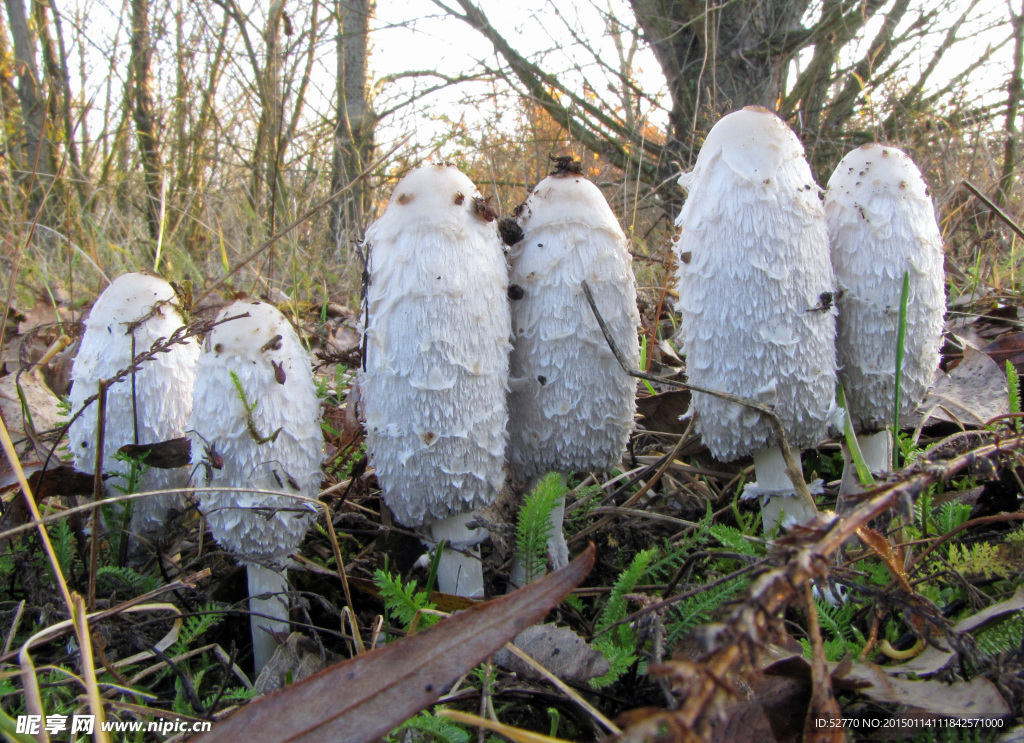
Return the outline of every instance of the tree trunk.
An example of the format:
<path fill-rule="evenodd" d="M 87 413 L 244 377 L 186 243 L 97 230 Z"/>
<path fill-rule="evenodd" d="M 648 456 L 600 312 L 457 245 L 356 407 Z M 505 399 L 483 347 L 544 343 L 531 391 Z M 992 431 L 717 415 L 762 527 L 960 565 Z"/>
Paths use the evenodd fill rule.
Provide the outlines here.
<path fill-rule="evenodd" d="M 997 205 L 1003 208 L 1007 205 L 1012 194 L 1017 164 L 1017 140 L 1018 136 L 1017 121 L 1020 100 L 1024 86 L 1022 79 L 1022 68 L 1024 68 L 1024 3 L 1019 14 L 1011 14 L 1015 44 L 1013 68 L 1007 90 L 1008 96 L 1005 127 L 1006 137 L 1004 145 L 1004 158 L 1002 171 L 995 199 Z"/>
<path fill-rule="evenodd" d="M 268 234 L 273 234 L 275 228 L 277 203 L 276 190 L 279 175 L 280 151 L 280 135 L 283 112 L 280 35 L 284 0 L 274 0 L 268 11 L 267 24 L 263 34 L 266 61 L 261 71 L 257 66 L 257 62 L 253 61 L 255 72 L 262 79 L 259 87 L 262 106 L 254 153 L 251 189 L 254 210 L 259 214 L 264 200 L 269 199 Z"/>
<path fill-rule="evenodd" d="M 144 173 L 146 192 L 146 216 L 151 238 L 156 243 L 160 236 L 163 169 L 158 130 L 153 102 L 152 63 L 153 52 L 149 30 L 150 0 L 131 0 L 132 16 L 131 55 L 129 84 L 132 110 Z"/>
<path fill-rule="evenodd" d="M 695 132 L 708 130 L 724 113 L 749 105 L 761 105 L 774 110 L 782 90 L 787 67 L 793 55 L 789 35 L 803 31 L 800 22 L 810 2 L 805 0 L 631 0 L 631 6 L 648 42 L 665 74 L 671 92 L 670 133 L 677 141 L 677 147 L 697 150 L 692 138 Z"/>
<path fill-rule="evenodd" d="M 50 144 L 45 137 L 44 128 L 46 120 L 46 99 L 40 92 L 41 81 L 36 60 L 37 40 L 28 20 L 24 0 L 5 0 L 8 16 L 9 28 L 14 44 L 16 67 L 19 71 L 17 88 L 21 110 L 24 133 L 24 147 L 21 157 L 15 155 L 19 173 L 19 179 L 29 196 L 30 217 L 35 217 L 42 206 L 45 193 L 55 171 Z"/>
<path fill-rule="evenodd" d="M 332 167 L 331 194 L 343 187 L 362 172 L 372 160 L 375 146 L 374 139 L 376 120 L 369 91 L 368 76 L 369 41 L 369 21 L 375 11 L 375 0 L 336 0 L 335 10 L 338 24 L 337 49 L 337 121 L 334 133 L 334 154 Z M 331 209 L 331 239 L 338 248 L 361 233 L 369 216 L 371 193 L 365 182 L 359 182 Z"/>

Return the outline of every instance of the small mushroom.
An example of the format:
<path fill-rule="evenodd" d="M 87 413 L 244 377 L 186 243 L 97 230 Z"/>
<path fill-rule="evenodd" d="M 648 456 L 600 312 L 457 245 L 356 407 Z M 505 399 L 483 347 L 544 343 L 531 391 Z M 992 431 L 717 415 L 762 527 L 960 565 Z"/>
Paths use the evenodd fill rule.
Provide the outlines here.
<path fill-rule="evenodd" d="M 678 271 L 680 313 L 688 378 L 693 384 L 749 398 L 773 407 L 793 447 L 815 446 L 825 437 L 835 399 L 835 309 L 820 300 L 834 290 L 823 208 L 799 139 L 774 113 L 760 107 L 749 107 L 726 116 L 712 128 L 698 156 L 695 168 L 679 179 L 689 195 L 677 221 L 680 231 L 675 247 L 677 257 L 689 252 L 689 262 L 680 260 Z M 723 462 L 753 455 L 757 482 L 747 487 L 745 497 L 760 497 L 765 530 L 772 530 L 785 510 L 785 525 L 809 520 L 816 513 L 814 506 L 796 497 L 769 421 L 755 409 L 696 392 L 691 406 L 696 428 L 713 455 Z"/>
<path fill-rule="evenodd" d="M 73 384 L 69 397 L 72 414 L 81 410 L 86 399 L 98 393 L 99 381 L 112 379 L 120 370 L 130 367 L 134 357 L 149 350 L 156 341 L 167 338 L 184 325 L 173 288 L 160 277 L 133 272 L 116 278 L 97 299 L 85 322 L 85 330 L 71 373 Z M 119 448 L 128 444 L 155 443 L 184 436 L 191 405 L 195 366 L 199 353 L 199 343 L 188 339 L 142 363 L 135 373 L 107 388 L 102 471 L 119 475 L 107 481 L 106 494 L 119 495 L 128 475 L 128 466 L 114 458 Z M 144 544 L 158 541 L 169 509 L 182 509 L 186 503 L 182 492 L 144 497 L 134 500 L 130 528 L 134 538 L 130 553 L 134 562 L 145 555 Z M 69 427 L 69 445 L 76 469 L 93 474 L 96 461 L 97 423 L 98 404 L 93 403 Z M 137 484 L 139 492 L 187 487 L 188 470 L 146 468 Z"/>
<path fill-rule="evenodd" d="M 898 149 L 870 143 L 848 153 L 837 166 L 828 183 L 825 205 L 834 268 L 839 289 L 838 306 L 837 350 L 848 410 L 868 468 L 877 473 L 891 470 L 891 435 L 887 427 L 893 420 L 898 323 L 904 274 L 909 274 L 909 288 L 900 389 L 900 416 L 906 415 L 919 405 L 932 382 L 939 364 L 945 306 L 942 239 L 927 186 L 912 159 Z M 855 493 L 861 490 L 853 467 L 846 466 L 840 495 Z"/>
<path fill-rule="evenodd" d="M 404 201 L 393 196 L 382 216 L 366 230 L 366 243 L 370 246 L 364 364 L 359 383 L 367 436 L 367 448 L 386 502 L 399 523 L 429 532 L 434 540 L 449 540 L 438 569 L 438 586 L 443 592 L 474 597 L 483 596 L 484 588 L 478 545 L 487 535 L 483 529 L 468 527 L 476 511 L 493 502 L 503 485 L 510 325 L 507 270 L 495 222 L 480 217 L 478 204 L 483 202 L 471 180 L 451 165 L 426 165 L 406 175 L 393 192 L 412 197 Z"/>
<path fill-rule="evenodd" d="M 510 366 L 508 462 L 515 480 L 531 484 L 549 472 L 605 472 L 620 464 L 633 426 L 636 383 L 618 364 L 586 300 L 581 285 L 586 280 L 615 343 L 632 367 L 638 366 L 639 352 L 636 290 L 626 238 L 599 187 L 579 174 L 578 163 L 568 162 L 536 185 L 518 219 L 524 237 L 510 249 L 511 285 L 519 288 L 512 303 L 513 348 Z M 552 515 L 553 527 L 548 549 L 554 568 L 568 563 L 568 548 L 562 531 L 563 502 Z M 513 566 L 512 583 L 522 584 L 521 566 Z"/>
<path fill-rule="evenodd" d="M 273 654 L 277 644 L 270 633 L 288 630 L 288 616 L 286 570 L 289 557 L 297 550 L 316 515 L 313 505 L 291 496 L 250 492 L 263 489 L 313 497 L 319 489 L 323 451 L 319 404 L 308 357 L 292 325 L 276 308 L 265 302 L 240 299 L 222 310 L 216 319 L 237 318 L 215 326 L 205 341 L 197 369 L 193 409 L 190 423 L 192 459 L 203 486 L 224 489 L 198 493 L 200 507 L 217 542 L 247 568 L 255 667 L 258 673 Z M 206 466 L 213 451 L 220 460 L 221 467 Z M 280 382 L 277 368 L 285 372 Z"/>

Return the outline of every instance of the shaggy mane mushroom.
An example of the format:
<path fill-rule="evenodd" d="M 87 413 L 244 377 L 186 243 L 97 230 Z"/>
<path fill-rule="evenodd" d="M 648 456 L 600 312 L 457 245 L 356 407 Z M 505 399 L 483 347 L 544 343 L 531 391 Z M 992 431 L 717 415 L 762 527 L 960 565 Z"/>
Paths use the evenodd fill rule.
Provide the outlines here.
<path fill-rule="evenodd" d="M 367 448 L 386 502 L 399 523 L 428 531 L 435 541 L 446 539 L 451 546 L 443 552 L 437 575 L 440 591 L 472 597 L 483 596 L 484 588 L 478 543 L 487 537 L 485 530 L 469 526 L 475 512 L 492 502 L 503 487 L 510 322 L 507 298 L 507 269 L 490 208 L 468 177 L 449 165 L 426 165 L 408 174 L 397 184 L 383 216 L 368 228 L 365 239 L 370 248 L 364 336 L 365 359 L 359 383 L 367 436 Z"/>
<path fill-rule="evenodd" d="M 221 310 L 217 319 L 237 318 L 215 326 L 206 339 L 197 369 L 193 410 L 190 422 L 192 459 L 203 485 L 223 490 L 199 492 L 200 507 L 217 542 L 247 568 L 255 667 L 258 674 L 278 646 L 270 632 L 288 631 L 288 614 L 286 570 L 289 558 L 298 548 L 315 517 L 314 506 L 299 499 L 250 491 L 267 490 L 314 497 L 320 485 L 323 454 L 320 409 L 308 356 L 290 322 L 269 303 L 241 299 Z"/>
<path fill-rule="evenodd" d="M 890 470 L 892 462 L 892 439 L 887 427 L 893 420 L 895 390 L 897 335 L 904 274 L 909 274 L 909 284 L 903 364 L 900 379 L 900 416 L 908 414 L 921 403 L 939 365 L 945 305 L 942 240 L 927 186 L 914 162 L 899 149 L 870 143 L 846 154 L 830 177 L 825 201 L 832 255 L 839 291 L 837 302 L 839 309 L 837 349 L 848 409 L 868 468 L 877 473 Z M 844 448 L 845 466 L 841 496 L 862 490 Z"/>
<path fill-rule="evenodd" d="M 831 301 L 834 283 L 822 204 L 799 140 L 780 118 L 766 109 L 751 107 L 727 115 L 712 128 L 699 154 L 694 170 L 679 179 L 689 195 L 677 221 L 680 231 L 677 241 L 679 301 L 688 378 L 693 384 L 746 397 L 774 407 L 792 446 L 815 446 L 825 437 L 835 397 L 835 311 Z M 723 462 L 753 455 L 757 482 L 747 488 L 746 496 L 760 498 L 765 529 L 772 530 L 785 510 L 787 524 L 809 520 L 816 512 L 813 504 L 797 499 L 769 422 L 755 409 L 694 392 L 691 411 L 696 414 L 695 426 L 713 455 Z"/>
<path fill-rule="evenodd" d="M 116 278 L 99 296 L 85 321 L 85 331 L 70 373 L 73 383 L 69 398 L 72 414 L 81 410 L 86 399 L 96 394 L 101 380 L 107 380 L 132 364 L 133 356 L 149 350 L 156 341 L 167 338 L 184 325 L 173 288 L 161 278 L 149 274 L 129 273 Z M 125 445 L 158 442 L 184 436 L 191 405 L 195 366 L 200 350 L 195 340 L 187 340 L 148 360 L 133 374 L 107 389 L 102 470 L 119 476 L 108 481 L 106 491 L 109 496 L 121 493 L 116 488 L 128 475 L 127 465 L 114 459 L 118 449 Z M 133 537 L 130 555 L 135 562 L 144 555 L 143 545 L 158 541 L 169 510 L 184 508 L 184 495 L 180 493 L 143 497 L 133 501 L 130 529 Z M 97 421 L 98 405 L 93 404 L 72 422 L 69 431 L 69 446 L 76 469 L 92 475 L 96 464 Z M 189 482 L 187 470 L 146 468 L 137 484 L 139 491 L 185 488 Z"/>
<path fill-rule="evenodd" d="M 616 361 L 585 298 L 581 284 L 586 280 L 615 343 L 634 369 L 639 362 L 638 315 L 635 286 L 627 240 L 599 187 L 581 175 L 579 162 L 558 157 L 554 173 L 537 184 L 517 217 L 524 237 L 510 249 L 513 346 L 510 369 L 508 460 L 513 476 L 530 490 L 538 478 L 552 471 L 564 477 L 572 471 L 605 472 L 620 464 L 634 423 L 636 383 Z M 555 568 L 568 564 L 568 550 L 562 530 L 564 505 L 561 501 L 553 513 L 549 553 Z M 520 584 L 524 577 L 521 566 L 513 565 L 512 583 Z"/>

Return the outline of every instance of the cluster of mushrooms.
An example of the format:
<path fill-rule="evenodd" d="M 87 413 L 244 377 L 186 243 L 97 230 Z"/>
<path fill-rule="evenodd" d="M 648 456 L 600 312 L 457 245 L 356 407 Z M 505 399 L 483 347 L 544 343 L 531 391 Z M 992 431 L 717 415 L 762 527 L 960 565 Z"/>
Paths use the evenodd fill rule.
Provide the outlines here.
<path fill-rule="evenodd" d="M 437 573 L 439 590 L 474 598 L 486 593 L 478 545 L 488 536 L 475 517 L 511 483 L 523 491 L 549 472 L 608 471 L 620 463 L 633 427 L 636 382 L 618 362 L 583 293 L 586 282 L 612 342 L 633 369 L 639 360 L 637 295 L 626 238 L 601 191 L 567 157 L 499 229 L 494 210 L 465 175 L 447 163 L 421 167 L 400 180 L 382 216 L 367 229 L 368 275 L 363 321 L 363 365 L 358 377 L 368 452 L 387 505 L 399 523 L 417 529 L 429 543 L 446 542 Z M 690 193 L 678 221 L 679 308 L 690 383 L 770 406 L 791 446 L 816 446 L 834 419 L 837 372 L 844 381 L 848 408 L 872 470 L 886 470 L 892 445 L 885 427 L 892 415 L 898 318 L 904 274 L 909 274 L 906 350 L 900 383 L 903 412 L 919 404 L 937 364 L 944 306 L 941 241 L 928 192 L 916 166 L 900 150 L 871 144 L 846 155 L 830 180 L 823 207 L 798 138 L 767 109 L 747 108 L 724 117 L 710 132 L 693 169 L 679 180 Z M 247 567 L 256 669 L 266 664 L 288 622 L 286 568 L 312 522 L 323 457 L 320 412 L 309 359 L 291 323 L 268 303 L 241 299 L 224 308 L 205 340 L 173 343 L 106 390 L 104 417 L 85 411 L 71 425 L 70 446 L 78 469 L 128 475 L 114 455 L 121 446 L 189 436 L 199 504 L 216 540 Z M 72 411 L 77 413 L 103 382 L 184 325 L 172 287 L 153 275 L 129 274 L 114 281 L 94 304 L 73 370 Z M 752 455 L 757 476 L 745 495 L 760 498 L 766 528 L 811 519 L 815 505 L 797 496 L 773 427 L 761 408 L 695 392 L 690 413 L 712 454 L 722 462 Z M 137 547 L 158 538 L 168 510 L 183 507 L 188 478 L 182 471 L 149 469 L 135 486 L 165 493 L 135 502 L 130 529 Z M 549 559 L 556 568 L 568 562 L 561 503 L 553 513 Z M 512 565 L 511 585 L 523 583 L 524 569 Z M 842 490 L 854 493 L 859 484 L 847 477 Z"/>
<path fill-rule="evenodd" d="M 118 371 L 132 366 L 132 360 L 184 328 L 174 289 L 161 278 L 135 273 L 119 276 L 101 295 L 90 312 L 72 372 L 70 447 L 77 470 L 92 473 L 97 463 L 107 473 L 106 492 L 113 497 L 125 490 L 130 464 L 114 457 L 123 445 L 163 442 L 188 435 L 191 440 L 192 472 L 198 473 L 198 502 L 216 540 L 247 567 L 255 668 L 260 671 L 278 646 L 272 633 L 288 630 L 285 571 L 289 557 L 298 548 L 316 513 L 310 501 L 320 488 L 323 451 L 319 404 L 308 357 L 291 323 L 271 304 L 249 300 L 235 301 L 223 309 L 202 345 L 189 338 L 165 346 L 118 383 L 108 384 Z M 159 539 L 171 509 L 183 509 L 189 469 L 144 469 L 134 484 L 134 490 L 165 492 L 134 500 L 129 529 L 133 555 L 140 560 Z M 103 384 L 107 384 L 103 407 L 83 407 Z M 103 454 L 94 452 L 103 422 Z"/>
<path fill-rule="evenodd" d="M 892 441 L 887 425 L 893 421 L 899 320 L 905 274 L 909 278 L 904 354 L 900 375 L 901 415 L 919 405 L 938 367 L 945 305 L 942 242 L 927 187 L 913 161 L 898 149 L 870 143 L 845 155 L 830 178 L 823 205 L 797 136 L 773 113 L 757 106 L 728 114 L 711 129 L 692 171 L 679 179 L 689 195 L 677 221 L 679 310 L 688 378 L 692 384 L 737 395 L 772 408 L 790 445 L 800 448 L 819 445 L 836 415 L 836 376 L 843 382 L 847 407 L 868 467 L 877 473 L 890 468 Z M 722 462 L 752 455 L 757 481 L 747 486 L 744 496 L 760 499 L 765 530 L 807 521 L 816 514 L 814 503 L 798 496 L 785 464 L 776 432 L 757 408 L 695 392 L 692 405 L 696 428 L 713 455 Z M 848 452 L 841 496 L 860 490 Z"/>

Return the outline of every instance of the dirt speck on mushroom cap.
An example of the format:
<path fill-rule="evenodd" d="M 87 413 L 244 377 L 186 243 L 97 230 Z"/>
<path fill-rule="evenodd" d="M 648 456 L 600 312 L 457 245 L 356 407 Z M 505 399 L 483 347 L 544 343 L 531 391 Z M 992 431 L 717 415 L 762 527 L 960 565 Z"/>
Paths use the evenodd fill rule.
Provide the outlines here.
<path fill-rule="evenodd" d="M 250 314 L 215 327 L 207 338 L 197 368 L 194 409 L 190 422 L 193 464 L 202 485 L 226 488 L 222 491 L 197 494 L 217 543 L 237 556 L 240 562 L 281 565 L 298 547 L 315 516 L 313 507 L 293 498 L 245 492 L 230 488 L 250 488 L 291 492 L 307 496 L 315 495 L 320 484 L 323 455 L 320 410 L 308 357 L 293 327 L 277 309 L 265 302 L 238 300 L 222 310 L 217 319 Z M 254 432 L 248 425 L 245 409 L 230 374 L 234 371 L 250 405 L 257 404 L 251 415 Z M 205 468 L 206 446 L 212 445 L 224 461 L 221 469 Z M 275 363 L 285 370 L 284 384 L 277 382 Z M 267 438 L 280 429 L 275 439 L 258 444 L 255 434 Z"/>
<path fill-rule="evenodd" d="M 183 325 L 172 286 L 159 277 L 131 272 L 115 279 L 96 301 L 85 322 L 86 330 L 72 368 L 73 386 L 69 396 L 71 412 L 80 411 L 86 399 L 97 392 L 100 379 L 110 379 L 133 362 L 133 343 L 135 355 L 148 351 L 158 339 L 167 338 Z M 138 422 L 139 443 L 153 443 L 183 436 L 191 408 L 195 364 L 200 352 L 198 343 L 192 340 L 176 345 L 143 364 L 135 374 L 135 395 L 133 401 L 131 376 L 113 385 L 107 391 L 103 462 L 104 472 L 127 473 L 127 465 L 113 459 L 119 447 L 135 443 L 134 420 Z M 69 446 L 77 469 L 87 473 L 94 472 L 97 406 L 94 402 L 69 428 Z M 136 500 L 133 506 L 132 530 L 137 533 L 151 533 L 162 528 L 167 509 L 184 506 L 182 495 L 169 494 Z M 144 472 L 139 483 L 139 491 L 186 487 L 188 471 L 151 469 Z M 125 482 L 117 479 L 108 482 L 108 493 L 121 494 L 113 486 Z"/>
<path fill-rule="evenodd" d="M 510 435 L 508 459 L 516 478 L 522 481 L 550 471 L 607 470 L 619 463 L 633 426 L 636 381 L 623 371 L 610 351 L 580 286 L 586 280 L 617 345 L 632 366 L 638 365 L 639 353 L 636 293 L 626 238 L 598 186 L 581 176 L 564 173 L 543 179 L 530 196 L 520 219 L 525 237 L 510 250 L 511 284 L 520 288 L 521 297 L 512 303 L 513 345 L 510 374 Z"/>
<path fill-rule="evenodd" d="M 677 221 L 681 231 L 675 246 L 677 255 L 690 252 L 690 263 L 679 262 L 679 301 L 689 381 L 695 384 L 744 396 L 774 406 L 793 446 L 816 446 L 825 435 L 835 387 L 835 309 L 821 309 L 821 295 L 834 290 L 823 207 L 798 139 L 779 118 L 763 109 L 747 109 L 727 115 L 711 130 L 693 171 L 679 179 L 690 193 Z M 752 409 L 700 394 L 693 395 L 697 429 L 715 457 L 726 462 L 752 453 L 776 443 L 768 422 Z M 757 149 L 759 142 L 768 148 L 763 152 Z"/>
<path fill-rule="evenodd" d="M 945 305 L 942 239 L 926 184 L 913 161 L 899 149 L 871 143 L 846 154 L 829 180 L 825 201 L 833 263 L 839 288 L 837 346 L 847 400 L 854 426 L 863 433 L 877 430 L 890 423 L 895 389 L 895 355 L 903 274 L 909 272 L 910 295 L 908 300 L 904 363 L 901 378 L 901 416 L 910 412 L 921 402 L 938 367 Z"/>
<path fill-rule="evenodd" d="M 413 195 L 408 204 L 397 209 L 394 195 L 384 215 L 367 230 L 366 242 L 370 246 L 365 368 L 360 374 L 361 398 L 367 433 L 367 447 L 387 504 L 400 523 L 411 526 L 481 508 L 494 500 L 503 485 L 510 324 L 507 268 L 495 223 L 481 220 L 472 213 L 472 200 L 479 194 L 470 179 L 451 166 L 427 165 L 408 174 L 396 187 L 394 192 Z M 455 204 L 455 194 L 464 194 L 463 204 Z"/>

